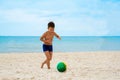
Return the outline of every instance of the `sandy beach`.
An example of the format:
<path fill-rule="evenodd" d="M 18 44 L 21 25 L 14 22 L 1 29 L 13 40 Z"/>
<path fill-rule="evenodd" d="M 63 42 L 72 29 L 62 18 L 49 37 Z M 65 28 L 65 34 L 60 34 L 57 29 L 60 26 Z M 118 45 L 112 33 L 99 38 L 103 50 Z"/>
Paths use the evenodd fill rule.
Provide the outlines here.
<path fill-rule="evenodd" d="M 40 66 L 45 57 L 44 53 L 8 53 L 0 54 L 0 80 L 120 80 L 120 51 L 102 52 L 102 51 L 100 52 L 87 52 L 69 53 L 55 53 L 53 54 L 53 58 L 51 62 L 51 68 L 52 69 L 48 70 L 46 64 L 42 70 L 40 67 Z M 59 62 L 62 61 L 66 63 L 67 67 L 67 71 L 62 73 L 58 72 L 56 68 L 57 63 Z"/>

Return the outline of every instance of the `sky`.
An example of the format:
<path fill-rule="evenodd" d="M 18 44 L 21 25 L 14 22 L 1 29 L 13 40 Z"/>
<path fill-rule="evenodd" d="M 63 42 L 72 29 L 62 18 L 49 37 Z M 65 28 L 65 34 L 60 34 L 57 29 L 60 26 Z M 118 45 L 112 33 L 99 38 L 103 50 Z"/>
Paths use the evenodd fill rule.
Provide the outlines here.
<path fill-rule="evenodd" d="M 48 22 L 53 21 L 55 24 L 55 32 L 60 35 L 63 36 L 120 36 L 120 0 L 0 0 L 0 36 L 41 36 L 46 30 L 47 32 L 47 26 Z"/>

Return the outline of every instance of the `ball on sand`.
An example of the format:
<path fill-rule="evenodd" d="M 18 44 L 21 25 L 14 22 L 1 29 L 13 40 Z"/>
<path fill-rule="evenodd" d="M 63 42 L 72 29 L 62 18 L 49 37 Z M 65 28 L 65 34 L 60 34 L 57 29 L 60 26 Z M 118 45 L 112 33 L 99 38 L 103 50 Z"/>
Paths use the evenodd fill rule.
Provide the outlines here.
<path fill-rule="evenodd" d="M 57 65 L 57 69 L 59 72 L 63 72 L 66 71 L 66 64 L 63 62 L 59 62 Z"/>

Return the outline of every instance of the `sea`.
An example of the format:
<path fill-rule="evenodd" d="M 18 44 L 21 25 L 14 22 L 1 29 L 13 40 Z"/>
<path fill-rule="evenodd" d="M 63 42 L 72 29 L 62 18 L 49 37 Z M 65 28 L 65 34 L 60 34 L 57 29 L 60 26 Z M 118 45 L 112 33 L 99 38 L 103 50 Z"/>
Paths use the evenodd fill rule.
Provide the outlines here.
<path fill-rule="evenodd" d="M 61 40 L 59 40 L 56 38 L 54 38 L 53 43 L 53 51 L 56 52 L 73 52 L 71 53 L 77 52 L 81 52 L 98 51 L 120 51 L 120 36 L 63 36 L 62 35 Z M 39 53 L 43 52 L 42 47 L 43 43 L 40 41 L 40 37 L 38 36 L 0 36 L 0 53 L 32 53 L 30 52 L 34 53 L 38 52 Z"/>

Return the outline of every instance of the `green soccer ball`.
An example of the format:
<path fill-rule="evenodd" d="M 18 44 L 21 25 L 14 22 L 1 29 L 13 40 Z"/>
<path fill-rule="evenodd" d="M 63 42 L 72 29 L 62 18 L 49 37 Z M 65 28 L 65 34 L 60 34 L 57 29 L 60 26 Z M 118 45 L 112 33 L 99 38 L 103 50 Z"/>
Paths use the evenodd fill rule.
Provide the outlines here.
<path fill-rule="evenodd" d="M 59 62 L 57 65 L 57 70 L 60 72 L 65 72 L 67 68 L 66 69 L 66 64 L 63 62 Z"/>

